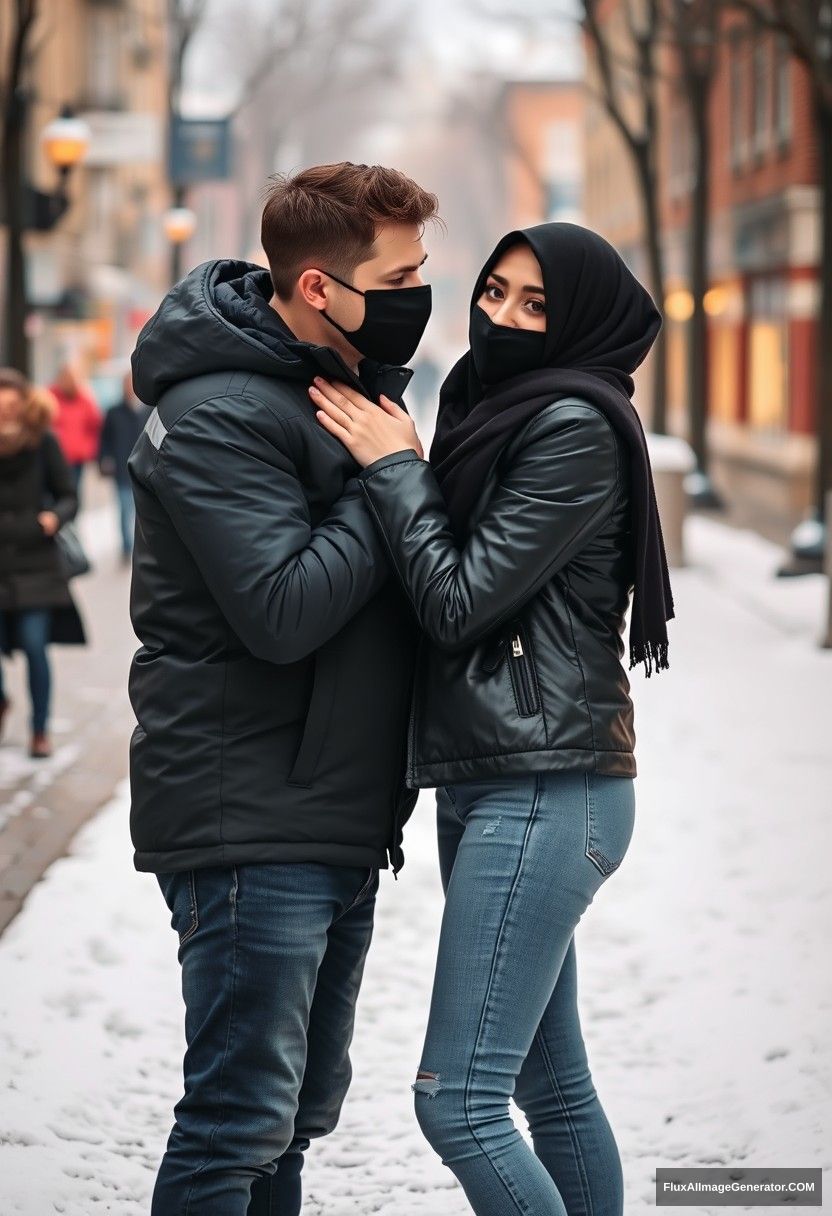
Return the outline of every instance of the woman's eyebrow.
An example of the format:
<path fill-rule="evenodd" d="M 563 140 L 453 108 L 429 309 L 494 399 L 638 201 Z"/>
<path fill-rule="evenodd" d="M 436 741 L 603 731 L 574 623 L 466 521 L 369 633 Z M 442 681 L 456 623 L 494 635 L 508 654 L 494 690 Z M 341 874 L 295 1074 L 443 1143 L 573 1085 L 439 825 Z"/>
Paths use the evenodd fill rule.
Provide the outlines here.
<path fill-rule="evenodd" d="M 545 295 L 545 289 L 539 286 L 525 285 L 521 290 L 523 291 L 546 296 Z M 507 279 L 495 273 L 491 272 L 488 276 L 497 281 L 501 286 L 505 287 L 509 286 Z"/>

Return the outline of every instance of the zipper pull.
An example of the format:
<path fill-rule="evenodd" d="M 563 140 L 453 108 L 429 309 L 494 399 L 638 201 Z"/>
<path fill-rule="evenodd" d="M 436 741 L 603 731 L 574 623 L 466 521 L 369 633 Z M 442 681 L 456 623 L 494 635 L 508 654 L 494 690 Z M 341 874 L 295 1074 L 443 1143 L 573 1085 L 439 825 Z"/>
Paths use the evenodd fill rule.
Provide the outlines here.
<path fill-rule="evenodd" d="M 519 634 L 512 639 L 512 653 L 514 657 L 521 657 L 524 653 Z"/>

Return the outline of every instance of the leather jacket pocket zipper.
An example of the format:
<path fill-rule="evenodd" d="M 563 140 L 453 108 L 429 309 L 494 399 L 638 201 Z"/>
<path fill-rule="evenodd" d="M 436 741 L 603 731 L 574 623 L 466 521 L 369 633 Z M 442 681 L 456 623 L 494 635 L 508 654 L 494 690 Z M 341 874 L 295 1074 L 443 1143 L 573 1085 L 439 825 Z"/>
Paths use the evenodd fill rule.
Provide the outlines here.
<path fill-rule="evenodd" d="M 518 624 L 510 635 L 509 643 L 510 673 L 520 716 L 530 716 L 539 712 L 539 696 L 528 642 L 524 631 Z"/>

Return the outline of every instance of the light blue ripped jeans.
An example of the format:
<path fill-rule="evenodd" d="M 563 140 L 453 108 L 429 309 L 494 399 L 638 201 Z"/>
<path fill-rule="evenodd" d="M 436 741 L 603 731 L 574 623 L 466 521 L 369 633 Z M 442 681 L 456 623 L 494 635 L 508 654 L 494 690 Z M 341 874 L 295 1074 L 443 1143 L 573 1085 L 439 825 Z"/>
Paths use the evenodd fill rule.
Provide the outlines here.
<path fill-rule="evenodd" d="M 439 857 L 445 902 L 428 1028 L 414 1091 L 418 1122 L 430 1143 L 459 1180 L 475 1214 L 494 1216 L 623 1216 L 623 1177 L 617 1144 L 592 1082 L 578 1016 L 574 929 L 599 888 L 623 860 L 634 828 L 634 779 L 579 772 L 549 772 L 455 784 L 437 790 Z M 512 1096 L 526 1116 L 534 1147 L 533 1153 L 510 1119 L 509 1100 Z"/>

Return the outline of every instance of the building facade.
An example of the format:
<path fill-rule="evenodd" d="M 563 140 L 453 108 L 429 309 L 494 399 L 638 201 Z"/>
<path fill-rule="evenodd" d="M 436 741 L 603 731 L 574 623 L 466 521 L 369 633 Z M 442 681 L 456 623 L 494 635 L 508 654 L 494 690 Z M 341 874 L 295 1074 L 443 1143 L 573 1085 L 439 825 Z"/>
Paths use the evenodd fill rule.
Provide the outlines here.
<path fill-rule="evenodd" d="M 709 112 L 709 288 L 705 301 L 708 323 L 708 441 L 713 481 L 738 522 L 752 524 L 781 542 L 811 506 L 815 448 L 815 361 L 819 299 L 820 195 L 817 140 L 812 121 L 809 80 L 783 39 L 750 26 L 740 15 L 725 13 L 716 46 Z M 665 315 L 668 346 L 668 414 L 670 430 L 683 435 L 688 431 L 687 340 L 691 308 L 688 262 L 694 164 L 689 105 L 682 91 L 674 47 L 666 43 L 661 53 L 659 175 L 659 199 L 666 279 Z M 587 138 L 589 222 L 616 240 L 618 202 L 598 184 L 603 172 Z M 622 143 L 607 120 L 607 137 Z"/>
<path fill-rule="evenodd" d="M 23 76 L 26 163 L 24 177 L 36 190 L 56 192 L 59 176 L 42 151 L 40 134 L 66 105 L 89 125 L 90 140 L 84 160 L 68 177 L 69 208 L 50 231 L 28 231 L 25 237 L 27 330 L 30 340 L 34 376 L 49 381 L 58 363 L 68 355 L 78 358 L 90 374 L 118 359 L 123 366 L 138 330 L 167 284 L 168 253 L 160 219 L 169 202 L 165 157 L 168 64 L 165 0 L 45 0 L 40 7 Z"/>

